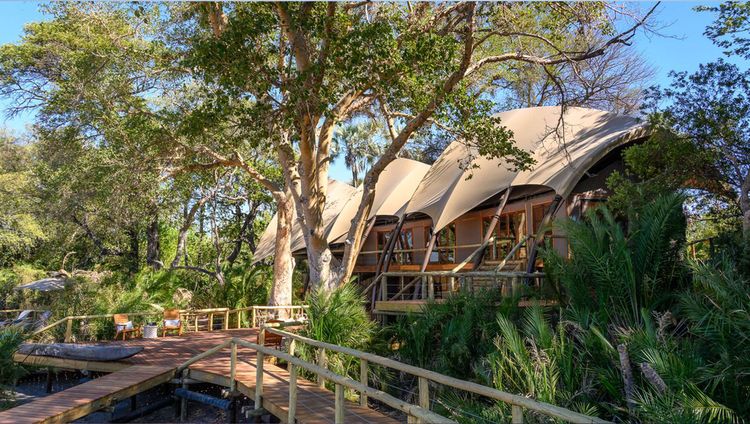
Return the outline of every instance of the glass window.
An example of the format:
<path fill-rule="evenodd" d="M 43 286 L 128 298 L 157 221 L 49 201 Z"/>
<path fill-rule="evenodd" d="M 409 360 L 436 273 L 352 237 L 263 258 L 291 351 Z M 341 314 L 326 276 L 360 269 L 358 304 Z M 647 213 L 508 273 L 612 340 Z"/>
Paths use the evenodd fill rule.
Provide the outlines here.
<path fill-rule="evenodd" d="M 499 219 L 495 231 L 496 239 L 495 243 L 491 245 L 487 252 L 491 260 L 500 260 L 505 258 L 510 251 L 524 236 L 526 232 L 526 228 L 525 212 L 519 211 L 503 214 Z M 492 216 L 483 218 L 483 229 L 482 234 L 485 235 L 492 220 Z M 520 251 L 515 255 L 522 255 Z"/>
<path fill-rule="evenodd" d="M 456 251 L 455 252 L 456 240 L 456 235 L 455 224 L 452 223 L 440 230 L 437 236 L 434 248 L 430 255 L 430 263 L 455 263 Z M 429 240 L 432 234 L 432 227 L 425 227 L 425 246 L 429 245 Z"/>

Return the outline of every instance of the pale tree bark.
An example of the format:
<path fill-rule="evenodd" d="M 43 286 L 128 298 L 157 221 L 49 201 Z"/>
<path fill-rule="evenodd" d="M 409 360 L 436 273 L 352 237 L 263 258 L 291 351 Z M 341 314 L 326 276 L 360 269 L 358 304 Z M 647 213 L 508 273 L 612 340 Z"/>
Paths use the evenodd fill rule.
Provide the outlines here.
<path fill-rule="evenodd" d="M 201 207 L 210 199 L 213 194 L 209 192 L 196 201 L 186 212 L 183 223 L 180 228 L 178 234 L 178 240 L 175 255 L 170 265 L 171 269 L 178 266 L 180 261 L 185 254 L 187 235 L 189 230 L 193 223 L 196 214 Z"/>
<path fill-rule="evenodd" d="M 277 204 L 277 215 L 276 238 L 273 267 L 274 281 L 269 298 L 268 304 L 273 306 L 286 305 L 292 304 L 293 275 L 294 267 L 294 260 L 291 249 L 292 231 L 293 218 L 295 214 L 295 204 L 289 189 L 284 192 L 278 192 L 273 194 Z"/>

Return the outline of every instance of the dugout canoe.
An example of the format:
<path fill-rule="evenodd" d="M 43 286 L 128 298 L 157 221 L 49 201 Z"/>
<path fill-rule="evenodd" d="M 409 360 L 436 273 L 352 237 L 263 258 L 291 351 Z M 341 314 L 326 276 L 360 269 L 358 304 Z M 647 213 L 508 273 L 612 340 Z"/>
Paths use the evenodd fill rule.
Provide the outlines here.
<path fill-rule="evenodd" d="M 102 362 L 123 360 L 137 354 L 145 348 L 141 346 L 135 347 L 130 347 L 111 345 L 87 345 L 63 343 L 44 344 L 36 343 L 24 343 L 19 348 L 17 353 L 26 355 L 56 357 L 66 359 L 89 361 L 98 361 Z"/>

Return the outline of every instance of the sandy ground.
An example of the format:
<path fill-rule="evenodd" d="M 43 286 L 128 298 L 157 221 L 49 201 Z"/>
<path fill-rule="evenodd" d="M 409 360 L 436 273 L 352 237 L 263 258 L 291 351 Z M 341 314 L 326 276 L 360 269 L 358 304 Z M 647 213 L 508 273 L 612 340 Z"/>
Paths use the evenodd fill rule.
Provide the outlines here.
<path fill-rule="evenodd" d="M 48 395 L 46 391 L 46 370 L 28 375 L 21 380 L 16 388 L 16 405 L 28 402 Z M 191 402 L 188 409 L 188 423 L 227 423 L 226 412 L 219 409 L 197 403 Z M 101 423 L 112 422 L 112 417 L 116 418 L 130 411 L 130 400 L 125 400 L 120 402 L 115 406 L 114 413 L 106 412 L 97 412 L 76 421 L 78 423 Z M 173 423 L 178 421 L 172 404 L 132 420 L 128 422 L 145 423 Z M 57 392 L 84 382 L 91 378 L 76 372 L 58 372 L 53 380 L 53 393 Z M 140 394 L 136 397 L 137 409 L 172 396 L 168 385 L 164 385 Z M 214 396 L 220 396 L 220 388 L 209 385 L 201 385 L 191 389 Z M 239 423 L 252 422 L 245 419 L 242 415 L 238 414 Z M 243 398 L 243 404 L 252 403 L 248 400 Z"/>

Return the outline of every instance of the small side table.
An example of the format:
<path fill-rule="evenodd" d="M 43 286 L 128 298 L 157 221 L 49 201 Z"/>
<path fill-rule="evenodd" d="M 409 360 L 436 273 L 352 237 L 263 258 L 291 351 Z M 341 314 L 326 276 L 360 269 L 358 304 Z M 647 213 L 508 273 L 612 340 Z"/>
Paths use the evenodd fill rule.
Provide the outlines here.
<path fill-rule="evenodd" d="M 144 325 L 143 328 L 143 338 L 158 338 L 158 326 L 156 325 Z"/>

